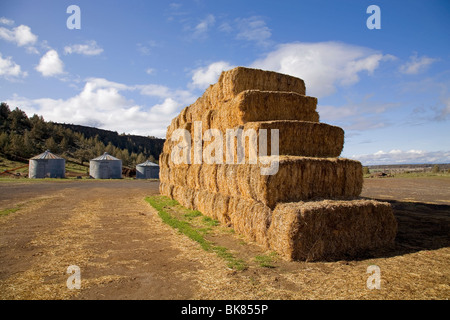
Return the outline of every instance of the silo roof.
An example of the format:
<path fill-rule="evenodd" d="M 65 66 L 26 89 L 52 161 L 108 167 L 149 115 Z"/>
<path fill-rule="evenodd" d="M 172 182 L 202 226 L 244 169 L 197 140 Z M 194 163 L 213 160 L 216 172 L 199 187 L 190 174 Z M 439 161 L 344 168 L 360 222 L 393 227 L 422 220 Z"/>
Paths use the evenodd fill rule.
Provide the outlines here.
<path fill-rule="evenodd" d="M 63 158 L 56 155 L 52 153 L 48 150 L 45 151 L 45 152 L 36 156 L 31 158 L 32 160 L 43 159 L 63 159 Z"/>
<path fill-rule="evenodd" d="M 148 160 L 143 163 L 137 165 L 139 166 L 159 166 L 159 165 Z"/>
<path fill-rule="evenodd" d="M 105 152 L 104 154 L 96 158 L 92 159 L 92 160 L 96 161 L 107 160 L 121 160 L 117 158 L 116 158 Z"/>

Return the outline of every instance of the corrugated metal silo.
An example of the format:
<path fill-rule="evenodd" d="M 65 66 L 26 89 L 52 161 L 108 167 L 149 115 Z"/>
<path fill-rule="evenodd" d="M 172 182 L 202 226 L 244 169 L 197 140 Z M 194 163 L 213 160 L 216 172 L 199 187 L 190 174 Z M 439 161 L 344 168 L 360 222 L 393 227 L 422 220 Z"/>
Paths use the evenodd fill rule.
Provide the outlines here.
<path fill-rule="evenodd" d="M 96 179 L 122 179 L 122 161 L 119 159 L 112 156 L 105 152 L 104 154 L 94 159 L 90 160 L 90 176 Z"/>
<path fill-rule="evenodd" d="M 154 163 L 147 160 L 143 163 L 137 165 L 136 168 L 136 178 L 139 179 L 158 179 L 159 177 L 159 165 Z"/>
<path fill-rule="evenodd" d="M 30 159 L 29 162 L 29 178 L 65 178 L 65 159 L 56 155 L 52 153 L 47 149 L 45 152 Z"/>

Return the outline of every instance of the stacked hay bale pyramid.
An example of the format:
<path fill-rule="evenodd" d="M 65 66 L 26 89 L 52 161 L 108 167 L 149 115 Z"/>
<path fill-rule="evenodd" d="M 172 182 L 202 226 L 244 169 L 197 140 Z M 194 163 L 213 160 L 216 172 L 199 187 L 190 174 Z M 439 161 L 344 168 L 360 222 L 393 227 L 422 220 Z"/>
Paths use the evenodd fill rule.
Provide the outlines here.
<path fill-rule="evenodd" d="M 170 124 L 160 161 L 160 192 L 186 207 L 197 210 L 234 228 L 237 232 L 291 260 L 326 260 L 352 257 L 366 250 L 388 245 L 394 241 L 397 225 L 390 204 L 358 198 L 363 186 L 362 166 L 360 162 L 339 157 L 344 145 L 344 131 L 338 127 L 319 122 L 319 116 L 316 109 L 318 99 L 305 95 L 304 80 L 274 72 L 239 67 L 222 73 L 217 83 L 210 86 L 196 102 L 185 108 Z M 279 151 L 276 174 L 262 174 L 262 168 L 267 167 L 267 163 L 250 161 L 251 149 L 245 144 L 244 159 L 236 157 L 233 164 L 226 160 L 226 130 L 238 128 L 245 130 L 254 129 L 259 139 L 263 128 L 270 135 L 278 129 L 278 150 L 272 149 L 272 139 L 268 138 L 266 155 Z M 180 148 L 179 139 L 172 136 L 178 128 L 190 133 L 193 145 L 201 145 L 200 153 L 193 147 L 188 149 L 185 162 L 174 162 L 172 155 L 176 148 Z M 216 138 L 206 134 L 207 129 L 216 129 L 223 134 L 223 154 L 214 154 L 213 162 L 200 159 L 201 152 L 213 144 Z"/>

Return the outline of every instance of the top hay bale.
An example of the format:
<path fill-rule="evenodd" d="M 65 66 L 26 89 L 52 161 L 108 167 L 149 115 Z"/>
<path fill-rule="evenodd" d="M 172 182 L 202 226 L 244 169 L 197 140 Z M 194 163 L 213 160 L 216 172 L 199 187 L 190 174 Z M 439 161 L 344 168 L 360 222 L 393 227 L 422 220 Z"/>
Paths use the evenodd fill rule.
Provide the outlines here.
<path fill-rule="evenodd" d="M 295 77 L 275 72 L 243 67 L 235 67 L 237 68 L 222 72 L 217 83 L 210 86 L 205 94 L 207 93 L 211 102 L 227 101 L 233 98 L 243 91 L 248 90 L 275 91 L 292 92 L 304 95 L 306 91 L 305 84 L 303 80 Z"/>
<path fill-rule="evenodd" d="M 304 80 L 292 76 L 271 71 L 241 67 L 222 72 L 217 83 L 209 86 L 201 97 L 189 106 L 184 108 L 178 116 L 173 119 L 167 130 L 166 138 L 169 139 L 174 130 L 189 122 L 202 121 L 202 117 L 210 111 L 221 111 L 221 121 L 228 117 L 234 118 L 232 122 L 226 125 L 232 127 L 251 121 L 276 120 L 301 120 L 319 122 L 319 116 L 316 110 L 317 98 L 305 96 L 306 90 Z M 238 113 L 242 114 L 242 109 L 246 117 L 237 117 Z"/>

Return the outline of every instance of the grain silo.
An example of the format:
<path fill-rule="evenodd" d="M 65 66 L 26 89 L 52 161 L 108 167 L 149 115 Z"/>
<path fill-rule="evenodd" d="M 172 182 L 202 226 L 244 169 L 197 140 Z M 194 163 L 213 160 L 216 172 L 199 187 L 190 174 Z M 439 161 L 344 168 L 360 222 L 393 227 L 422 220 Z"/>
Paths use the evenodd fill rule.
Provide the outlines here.
<path fill-rule="evenodd" d="M 45 152 L 34 157 L 29 160 L 29 178 L 65 178 L 65 159 L 56 155 L 52 153 L 47 149 Z"/>
<path fill-rule="evenodd" d="M 136 168 L 136 178 L 139 179 L 158 179 L 159 177 L 159 165 L 154 163 L 148 160 L 143 163 L 137 165 Z"/>
<path fill-rule="evenodd" d="M 122 161 L 112 156 L 105 152 L 104 154 L 94 159 L 90 160 L 90 176 L 96 179 L 122 179 Z"/>

